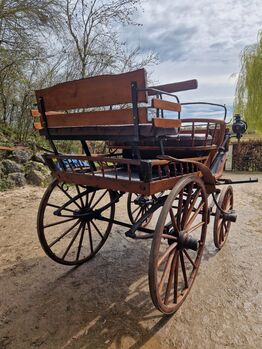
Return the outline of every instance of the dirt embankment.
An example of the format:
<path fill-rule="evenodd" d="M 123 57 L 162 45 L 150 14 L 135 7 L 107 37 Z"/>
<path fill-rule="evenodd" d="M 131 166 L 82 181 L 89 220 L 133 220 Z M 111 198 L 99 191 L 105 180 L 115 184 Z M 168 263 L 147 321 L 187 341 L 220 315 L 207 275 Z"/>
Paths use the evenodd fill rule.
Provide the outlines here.
<path fill-rule="evenodd" d="M 212 242 L 212 220 L 209 226 L 206 248 L 199 274 L 186 302 L 173 317 L 165 317 L 155 310 L 150 299 L 147 282 L 147 264 L 151 241 L 135 241 L 125 238 L 125 229 L 114 227 L 110 236 L 104 247 L 92 261 L 78 268 L 70 268 L 56 264 L 46 257 L 40 247 L 36 234 L 36 213 L 44 189 L 28 187 L 1 193 L 0 208 L 0 348 L 91 348 L 178 348 L 182 349 L 201 348 L 262 348 L 262 263 L 261 259 L 262 245 L 262 175 L 259 174 L 260 184 L 238 185 L 234 187 L 235 199 L 235 206 L 238 212 L 238 222 L 233 224 L 226 246 L 218 253 Z M 125 216 L 125 200 L 121 200 L 117 208 L 118 219 Z M 246 179 L 247 175 L 234 175 L 234 178 Z"/>

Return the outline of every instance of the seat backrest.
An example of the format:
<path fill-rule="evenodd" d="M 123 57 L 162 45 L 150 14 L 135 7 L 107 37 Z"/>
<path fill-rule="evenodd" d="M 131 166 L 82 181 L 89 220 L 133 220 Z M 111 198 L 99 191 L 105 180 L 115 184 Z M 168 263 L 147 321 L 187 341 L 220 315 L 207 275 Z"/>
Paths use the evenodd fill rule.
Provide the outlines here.
<path fill-rule="evenodd" d="M 68 127 L 81 126 L 104 125 L 133 124 L 133 112 L 131 104 L 134 100 L 132 93 L 131 84 L 136 84 L 138 90 L 140 90 L 135 97 L 137 103 L 147 102 L 146 81 L 146 73 L 144 69 L 140 69 L 135 71 L 116 75 L 104 75 L 86 78 L 78 80 L 61 83 L 54 86 L 36 91 L 36 95 L 40 117 L 41 124 L 47 121 L 48 127 Z M 147 108 L 140 107 L 138 111 L 139 119 L 140 123 L 147 122 Z M 122 105 L 129 105 L 124 107 Z"/>

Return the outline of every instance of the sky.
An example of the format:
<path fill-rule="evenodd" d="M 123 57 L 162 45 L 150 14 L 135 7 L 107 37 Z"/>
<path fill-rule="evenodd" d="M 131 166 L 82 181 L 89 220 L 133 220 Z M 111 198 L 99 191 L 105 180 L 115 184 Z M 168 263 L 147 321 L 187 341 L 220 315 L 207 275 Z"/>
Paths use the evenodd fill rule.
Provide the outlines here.
<path fill-rule="evenodd" d="M 144 0 L 143 5 L 144 10 L 136 20 L 144 25 L 133 28 L 126 33 L 129 44 L 134 45 L 139 45 L 143 51 L 153 50 L 158 54 L 159 64 L 152 68 L 154 81 L 161 83 L 167 83 L 193 79 L 198 79 L 198 89 L 191 91 L 180 93 L 181 101 L 205 101 L 226 104 L 231 111 L 234 97 L 237 75 L 240 69 L 240 53 L 248 45 L 256 43 L 258 31 L 262 29 L 262 0 L 150 0 Z"/>

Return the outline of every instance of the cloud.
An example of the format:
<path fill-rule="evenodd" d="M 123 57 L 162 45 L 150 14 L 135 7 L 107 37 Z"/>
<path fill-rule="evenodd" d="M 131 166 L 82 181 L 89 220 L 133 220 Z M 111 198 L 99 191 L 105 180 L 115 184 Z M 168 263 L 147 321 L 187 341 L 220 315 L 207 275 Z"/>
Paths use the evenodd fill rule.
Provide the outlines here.
<path fill-rule="evenodd" d="M 236 79 L 230 79 L 231 74 L 238 72 L 240 67 L 240 53 L 246 46 L 256 42 L 258 32 L 262 27 L 262 0 L 221 0 L 217 1 L 203 0 L 183 0 L 182 5 L 180 0 L 149 0 L 144 2 L 144 11 L 136 20 L 144 25 L 136 28 L 132 28 L 124 33 L 129 44 L 141 47 L 144 51 L 153 50 L 159 54 L 160 65 L 154 68 L 154 78 L 162 83 L 197 78 L 199 82 L 199 90 L 188 94 L 199 98 L 210 98 L 222 101 L 223 98 L 232 104 Z"/>

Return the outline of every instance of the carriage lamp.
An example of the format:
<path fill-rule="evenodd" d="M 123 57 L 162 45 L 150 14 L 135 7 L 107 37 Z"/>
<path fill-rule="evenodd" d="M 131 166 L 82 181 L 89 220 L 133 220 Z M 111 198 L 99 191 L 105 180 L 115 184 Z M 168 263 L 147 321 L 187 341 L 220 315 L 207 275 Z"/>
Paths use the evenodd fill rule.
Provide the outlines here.
<path fill-rule="evenodd" d="M 247 123 L 243 120 L 241 118 L 240 114 L 235 114 L 234 117 L 234 121 L 232 127 L 233 132 L 235 133 L 238 140 L 240 140 L 240 139 L 245 132 L 246 132 L 247 128 Z"/>

